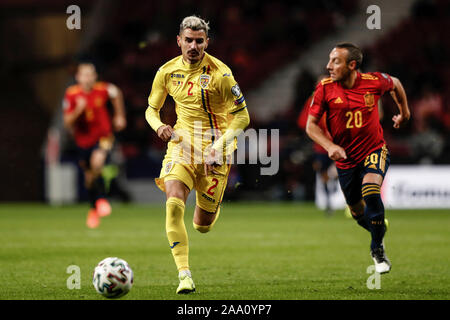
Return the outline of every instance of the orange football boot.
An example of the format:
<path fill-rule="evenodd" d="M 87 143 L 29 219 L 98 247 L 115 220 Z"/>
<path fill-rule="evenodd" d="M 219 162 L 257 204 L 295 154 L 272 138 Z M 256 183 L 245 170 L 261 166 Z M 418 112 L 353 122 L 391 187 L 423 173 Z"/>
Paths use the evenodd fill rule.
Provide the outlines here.
<path fill-rule="evenodd" d="M 96 210 L 97 209 L 91 208 L 88 213 L 86 223 L 87 227 L 92 228 L 96 228 L 98 227 L 100 223 L 100 219 L 99 215 Z"/>
<path fill-rule="evenodd" d="M 95 203 L 96 210 L 98 214 L 100 217 L 104 217 L 110 215 L 112 210 L 111 206 L 108 201 L 104 198 L 99 198 Z"/>

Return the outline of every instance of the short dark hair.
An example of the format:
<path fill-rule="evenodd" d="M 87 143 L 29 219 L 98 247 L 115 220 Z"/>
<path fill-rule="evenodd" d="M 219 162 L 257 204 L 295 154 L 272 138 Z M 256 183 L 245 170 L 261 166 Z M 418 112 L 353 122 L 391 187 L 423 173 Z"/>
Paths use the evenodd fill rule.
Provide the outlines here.
<path fill-rule="evenodd" d="M 356 62 L 356 69 L 360 69 L 363 59 L 363 55 L 362 51 L 359 47 L 352 43 L 344 42 L 340 43 L 339 43 L 334 47 L 336 48 L 340 48 L 347 49 L 348 53 L 347 60 L 346 62 L 348 63 L 353 60 L 357 61 Z"/>

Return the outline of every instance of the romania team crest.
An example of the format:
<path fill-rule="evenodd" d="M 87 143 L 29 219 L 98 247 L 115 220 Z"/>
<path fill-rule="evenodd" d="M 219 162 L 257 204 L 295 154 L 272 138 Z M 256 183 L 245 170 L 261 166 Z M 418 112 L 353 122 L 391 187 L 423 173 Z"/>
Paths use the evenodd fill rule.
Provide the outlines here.
<path fill-rule="evenodd" d="M 375 104 L 374 99 L 374 95 L 368 92 L 364 95 L 365 106 L 369 108 L 373 108 Z"/>
<path fill-rule="evenodd" d="M 207 74 L 204 74 L 200 75 L 200 85 L 202 89 L 207 89 L 210 82 L 211 76 Z"/>
<path fill-rule="evenodd" d="M 173 161 L 169 161 L 165 166 L 165 174 L 171 173 L 170 172 L 173 166 Z"/>

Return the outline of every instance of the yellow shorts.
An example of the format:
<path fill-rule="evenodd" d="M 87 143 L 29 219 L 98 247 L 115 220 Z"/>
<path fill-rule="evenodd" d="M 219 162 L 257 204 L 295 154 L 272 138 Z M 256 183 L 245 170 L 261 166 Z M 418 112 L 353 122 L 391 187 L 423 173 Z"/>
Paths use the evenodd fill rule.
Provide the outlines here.
<path fill-rule="evenodd" d="M 162 164 L 162 166 L 159 178 L 155 178 L 155 182 L 160 189 L 165 192 L 164 181 L 177 180 L 183 182 L 190 190 L 195 189 L 196 191 L 196 205 L 208 212 L 216 213 L 222 201 L 223 195 L 226 187 L 231 165 L 226 163 L 219 167 L 215 168 L 216 174 L 210 173 L 206 176 L 204 172 L 204 164 L 193 164 L 177 162 L 171 156 L 171 148 L 169 142 L 169 146 Z"/>

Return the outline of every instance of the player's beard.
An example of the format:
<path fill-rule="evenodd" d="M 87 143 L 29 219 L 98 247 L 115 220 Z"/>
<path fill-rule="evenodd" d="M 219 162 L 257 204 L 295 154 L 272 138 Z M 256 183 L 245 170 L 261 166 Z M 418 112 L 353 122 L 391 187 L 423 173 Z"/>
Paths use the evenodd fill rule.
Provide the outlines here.
<path fill-rule="evenodd" d="M 345 82 L 349 78 L 351 74 L 351 70 L 348 68 L 344 68 L 346 69 L 343 69 L 340 77 L 335 80 L 336 81 L 341 83 Z"/>
<path fill-rule="evenodd" d="M 194 49 L 187 52 L 187 56 L 189 60 L 191 63 L 195 63 L 199 61 L 201 59 L 200 54 L 200 52 Z"/>

